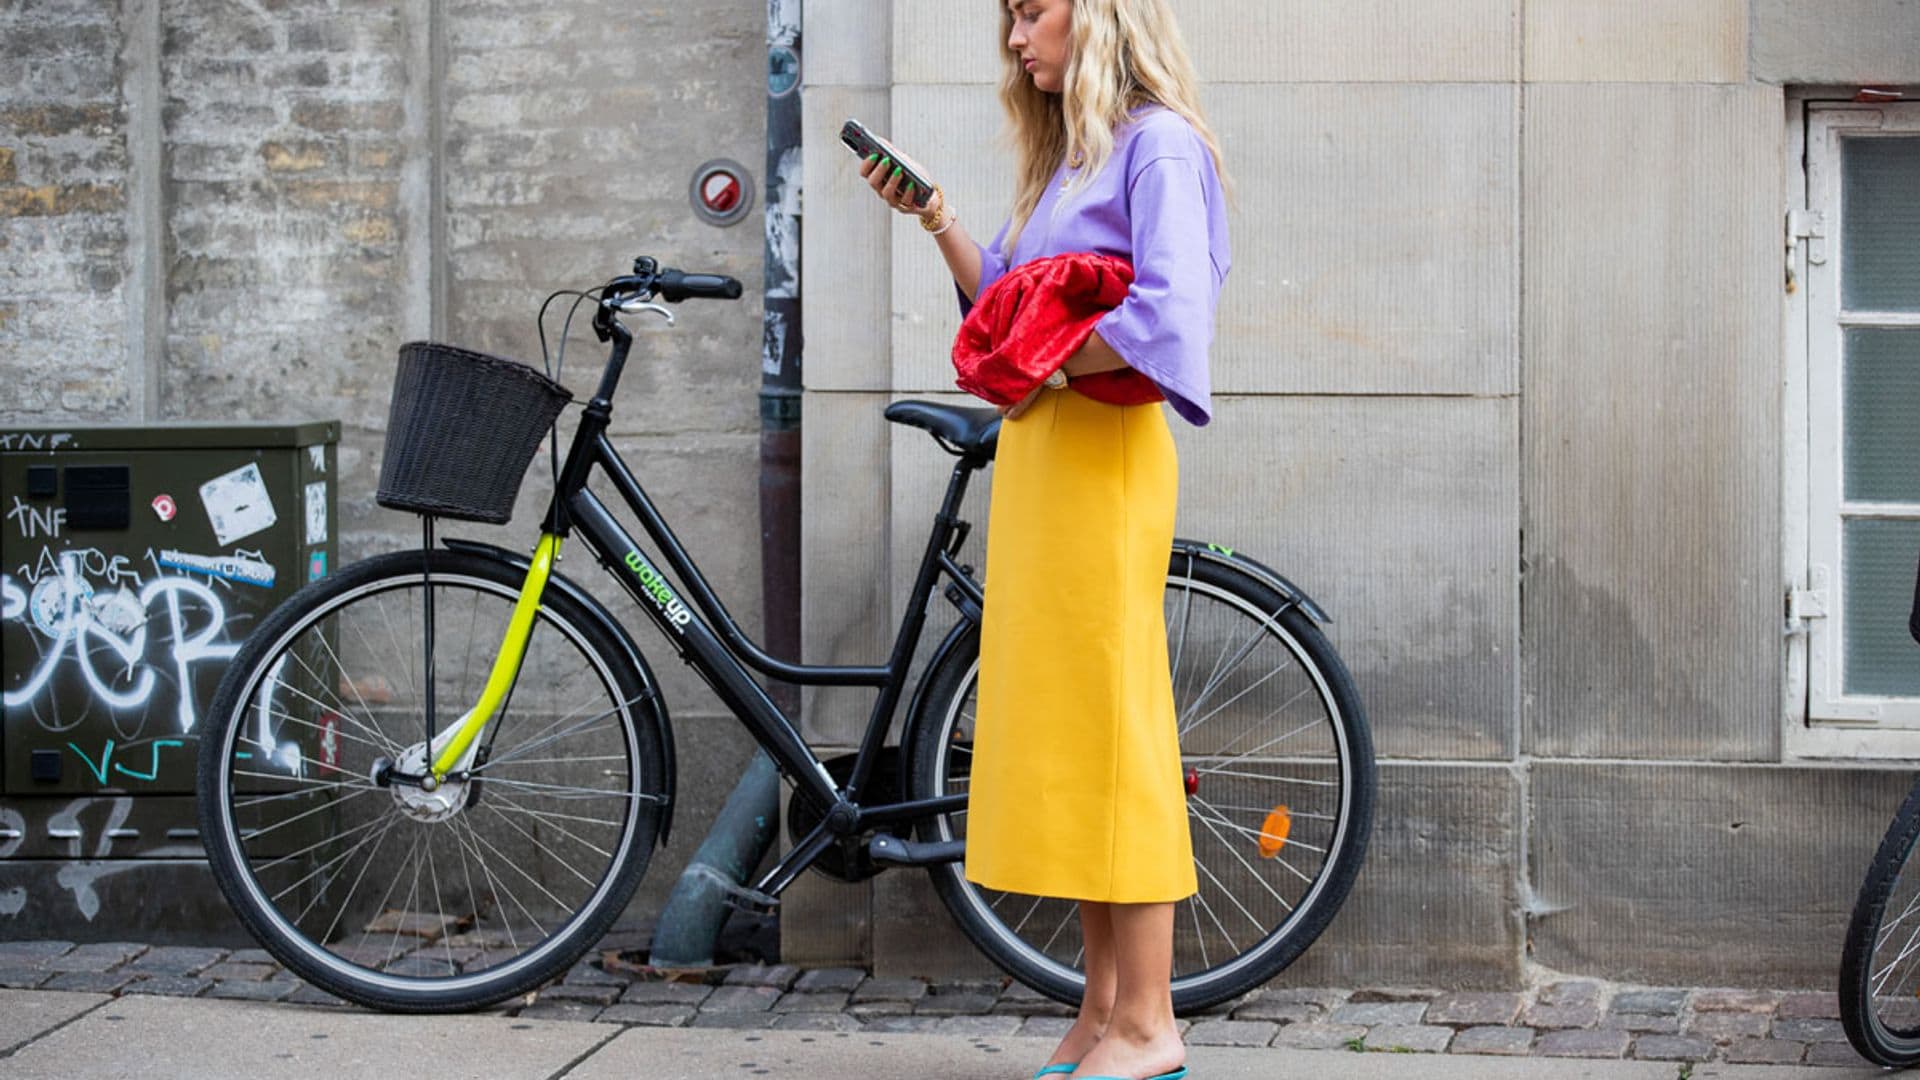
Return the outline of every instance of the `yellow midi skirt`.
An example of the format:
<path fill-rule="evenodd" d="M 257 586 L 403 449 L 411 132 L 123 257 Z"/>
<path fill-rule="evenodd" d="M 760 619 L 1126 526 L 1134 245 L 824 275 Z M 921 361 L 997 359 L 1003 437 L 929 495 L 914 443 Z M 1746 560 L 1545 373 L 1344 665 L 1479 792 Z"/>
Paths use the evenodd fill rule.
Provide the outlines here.
<path fill-rule="evenodd" d="M 991 486 L 973 754 L 968 799 L 965 877 L 986 888 L 1034 895 L 1111 902 L 1163 902 L 1183 899 L 1197 891 L 1173 704 L 1163 606 L 1178 487 L 1178 459 L 1161 403 L 1115 406 L 1066 390 L 1045 390 L 1023 414 L 1001 424 Z"/>

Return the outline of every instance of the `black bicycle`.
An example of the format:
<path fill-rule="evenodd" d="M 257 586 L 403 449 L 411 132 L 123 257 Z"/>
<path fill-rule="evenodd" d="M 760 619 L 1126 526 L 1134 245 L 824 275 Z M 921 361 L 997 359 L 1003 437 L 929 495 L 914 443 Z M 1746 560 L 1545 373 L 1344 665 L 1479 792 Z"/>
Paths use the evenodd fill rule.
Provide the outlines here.
<path fill-rule="evenodd" d="M 619 620 L 552 565 L 573 533 L 761 744 L 793 787 L 790 849 L 745 894 L 765 909 L 807 868 L 855 881 L 890 868 L 923 867 L 967 936 L 1013 977 L 1058 1000 L 1075 1003 L 1084 984 L 1075 902 L 985 890 L 962 876 L 983 585 L 958 557 L 971 525 L 957 517 L 970 477 L 993 461 L 998 412 L 905 400 L 886 407 L 888 420 L 925 429 L 957 462 L 925 547 L 906 612 L 883 667 L 792 664 L 765 653 L 736 623 L 605 433 L 632 341 L 621 315 L 671 313 L 654 301 L 739 297 L 736 280 L 664 269 L 647 258 L 591 293 L 597 336 L 612 345 L 596 394 L 583 410 L 533 553 L 431 537 L 435 516 L 505 522 L 528 462 L 570 395 L 529 366 L 441 346 L 403 347 L 382 468 L 380 502 L 423 513 L 424 547 L 367 559 L 306 587 L 273 612 L 235 657 L 208 712 L 199 762 L 201 832 L 218 882 L 242 921 L 274 956 L 317 987 L 370 1007 L 420 1012 L 474 1009 L 535 988 L 573 964 L 623 910 L 670 826 L 675 799 L 674 744 L 667 706 L 646 655 Z M 1301 590 L 1247 555 L 1216 544 L 1177 539 L 1169 555 L 1165 610 L 1184 772 L 1166 781 L 1184 785 L 1200 891 L 1178 905 L 1172 994 L 1179 1010 L 1198 1010 L 1263 984 L 1290 963 L 1329 925 L 1363 862 L 1376 793 L 1373 753 L 1360 699 L 1340 659 L 1316 626 L 1327 617 Z M 856 756 L 830 770 L 747 670 L 796 684 L 872 686 L 879 692 Z M 912 688 L 897 746 L 888 740 L 933 593 L 942 580 L 956 619 Z M 600 476 L 644 527 L 677 587 L 588 485 Z"/>
<path fill-rule="evenodd" d="M 1920 870 L 1913 870 L 1911 862 L 1920 833 L 1920 783 L 1918 779 L 1889 825 L 1861 887 L 1849 923 L 1842 955 L 1838 994 L 1843 1027 L 1854 1048 L 1869 1061 L 1893 1068 L 1920 1064 Z M 1920 643 L 1920 576 L 1917 572 L 1915 596 L 1909 624 L 1910 634 Z"/>

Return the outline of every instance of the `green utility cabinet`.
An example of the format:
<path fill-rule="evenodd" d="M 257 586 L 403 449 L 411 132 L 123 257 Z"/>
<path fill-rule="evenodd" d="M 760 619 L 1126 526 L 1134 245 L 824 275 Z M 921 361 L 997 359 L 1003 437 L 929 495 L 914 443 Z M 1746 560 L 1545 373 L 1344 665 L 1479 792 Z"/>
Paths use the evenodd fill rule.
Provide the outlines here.
<path fill-rule="evenodd" d="M 327 574 L 337 560 L 337 421 L 286 425 L 186 425 L 0 428 L 0 643 L 0 723 L 0 937 L 197 939 L 232 922 L 208 876 L 198 840 L 194 796 L 199 724 L 230 658 L 271 610 L 300 587 Z M 290 770 L 324 751 L 309 734 L 266 728 L 263 749 Z"/>

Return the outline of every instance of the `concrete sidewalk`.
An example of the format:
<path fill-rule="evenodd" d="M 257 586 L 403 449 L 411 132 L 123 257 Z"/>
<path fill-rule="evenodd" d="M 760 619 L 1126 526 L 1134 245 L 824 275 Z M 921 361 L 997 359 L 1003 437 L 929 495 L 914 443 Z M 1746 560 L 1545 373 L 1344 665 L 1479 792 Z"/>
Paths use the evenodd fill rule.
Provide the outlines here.
<path fill-rule="evenodd" d="M 334 1007 L 140 995 L 122 997 L 49 991 L 0 990 L 0 1077 L 118 1077 L 259 1080 L 272 1077 L 390 1078 L 405 1075 L 593 1080 L 705 1080 L 721 1076 L 818 1077 L 899 1080 L 1023 1080 L 1053 1045 L 1043 1038 L 635 1027 L 548 1021 L 492 1013 L 444 1017 L 390 1016 Z M 1673 1080 L 1798 1080 L 1880 1076 L 1878 1069 L 1463 1056 L 1194 1046 L 1188 1058 L 1194 1080 Z"/>

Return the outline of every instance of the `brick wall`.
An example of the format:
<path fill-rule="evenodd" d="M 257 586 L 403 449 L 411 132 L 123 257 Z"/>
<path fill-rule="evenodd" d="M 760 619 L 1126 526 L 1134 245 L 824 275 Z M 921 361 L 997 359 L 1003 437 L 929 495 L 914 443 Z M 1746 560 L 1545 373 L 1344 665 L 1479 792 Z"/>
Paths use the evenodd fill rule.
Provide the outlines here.
<path fill-rule="evenodd" d="M 0 5 L 0 185 L 0 376 L 9 388 L 1 408 L 11 415 L 55 415 L 88 421 L 116 417 L 135 404 L 127 377 L 127 292 L 131 258 L 127 223 L 128 117 L 117 58 L 124 36 L 113 6 L 83 0 Z"/>
<path fill-rule="evenodd" d="M 764 154 L 766 6 L 759 0 L 642 7 L 606 0 L 547 7 L 503 0 L 16 0 L 0 3 L 0 425 L 341 419 L 337 564 L 419 541 L 416 520 L 373 503 L 394 354 L 400 342 L 432 336 L 539 363 L 533 313 L 550 290 L 594 286 L 648 253 L 671 265 L 735 274 L 749 286 L 742 303 L 687 305 L 676 331 L 642 326 L 614 428 L 622 448 L 738 620 L 757 634 L 761 623 L 757 518 L 760 216 L 722 230 L 695 221 L 687 199 L 694 168 L 715 156 L 740 160 L 757 182 Z M 635 910 L 656 909 L 753 746 L 689 669 L 653 653 L 672 705 L 682 769 L 674 848 L 657 854 Z M 511 532 L 467 526 L 444 530 L 513 546 L 527 538 L 547 489 L 543 466 L 530 477 Z M 584 401 L 603 355 L 582 322 L 568 357 L 567 381 Z M 584 581 L 594 569 L 579 559 L 563 568 Z M 596 588 L 628 618 L 632 607 Z"/>

